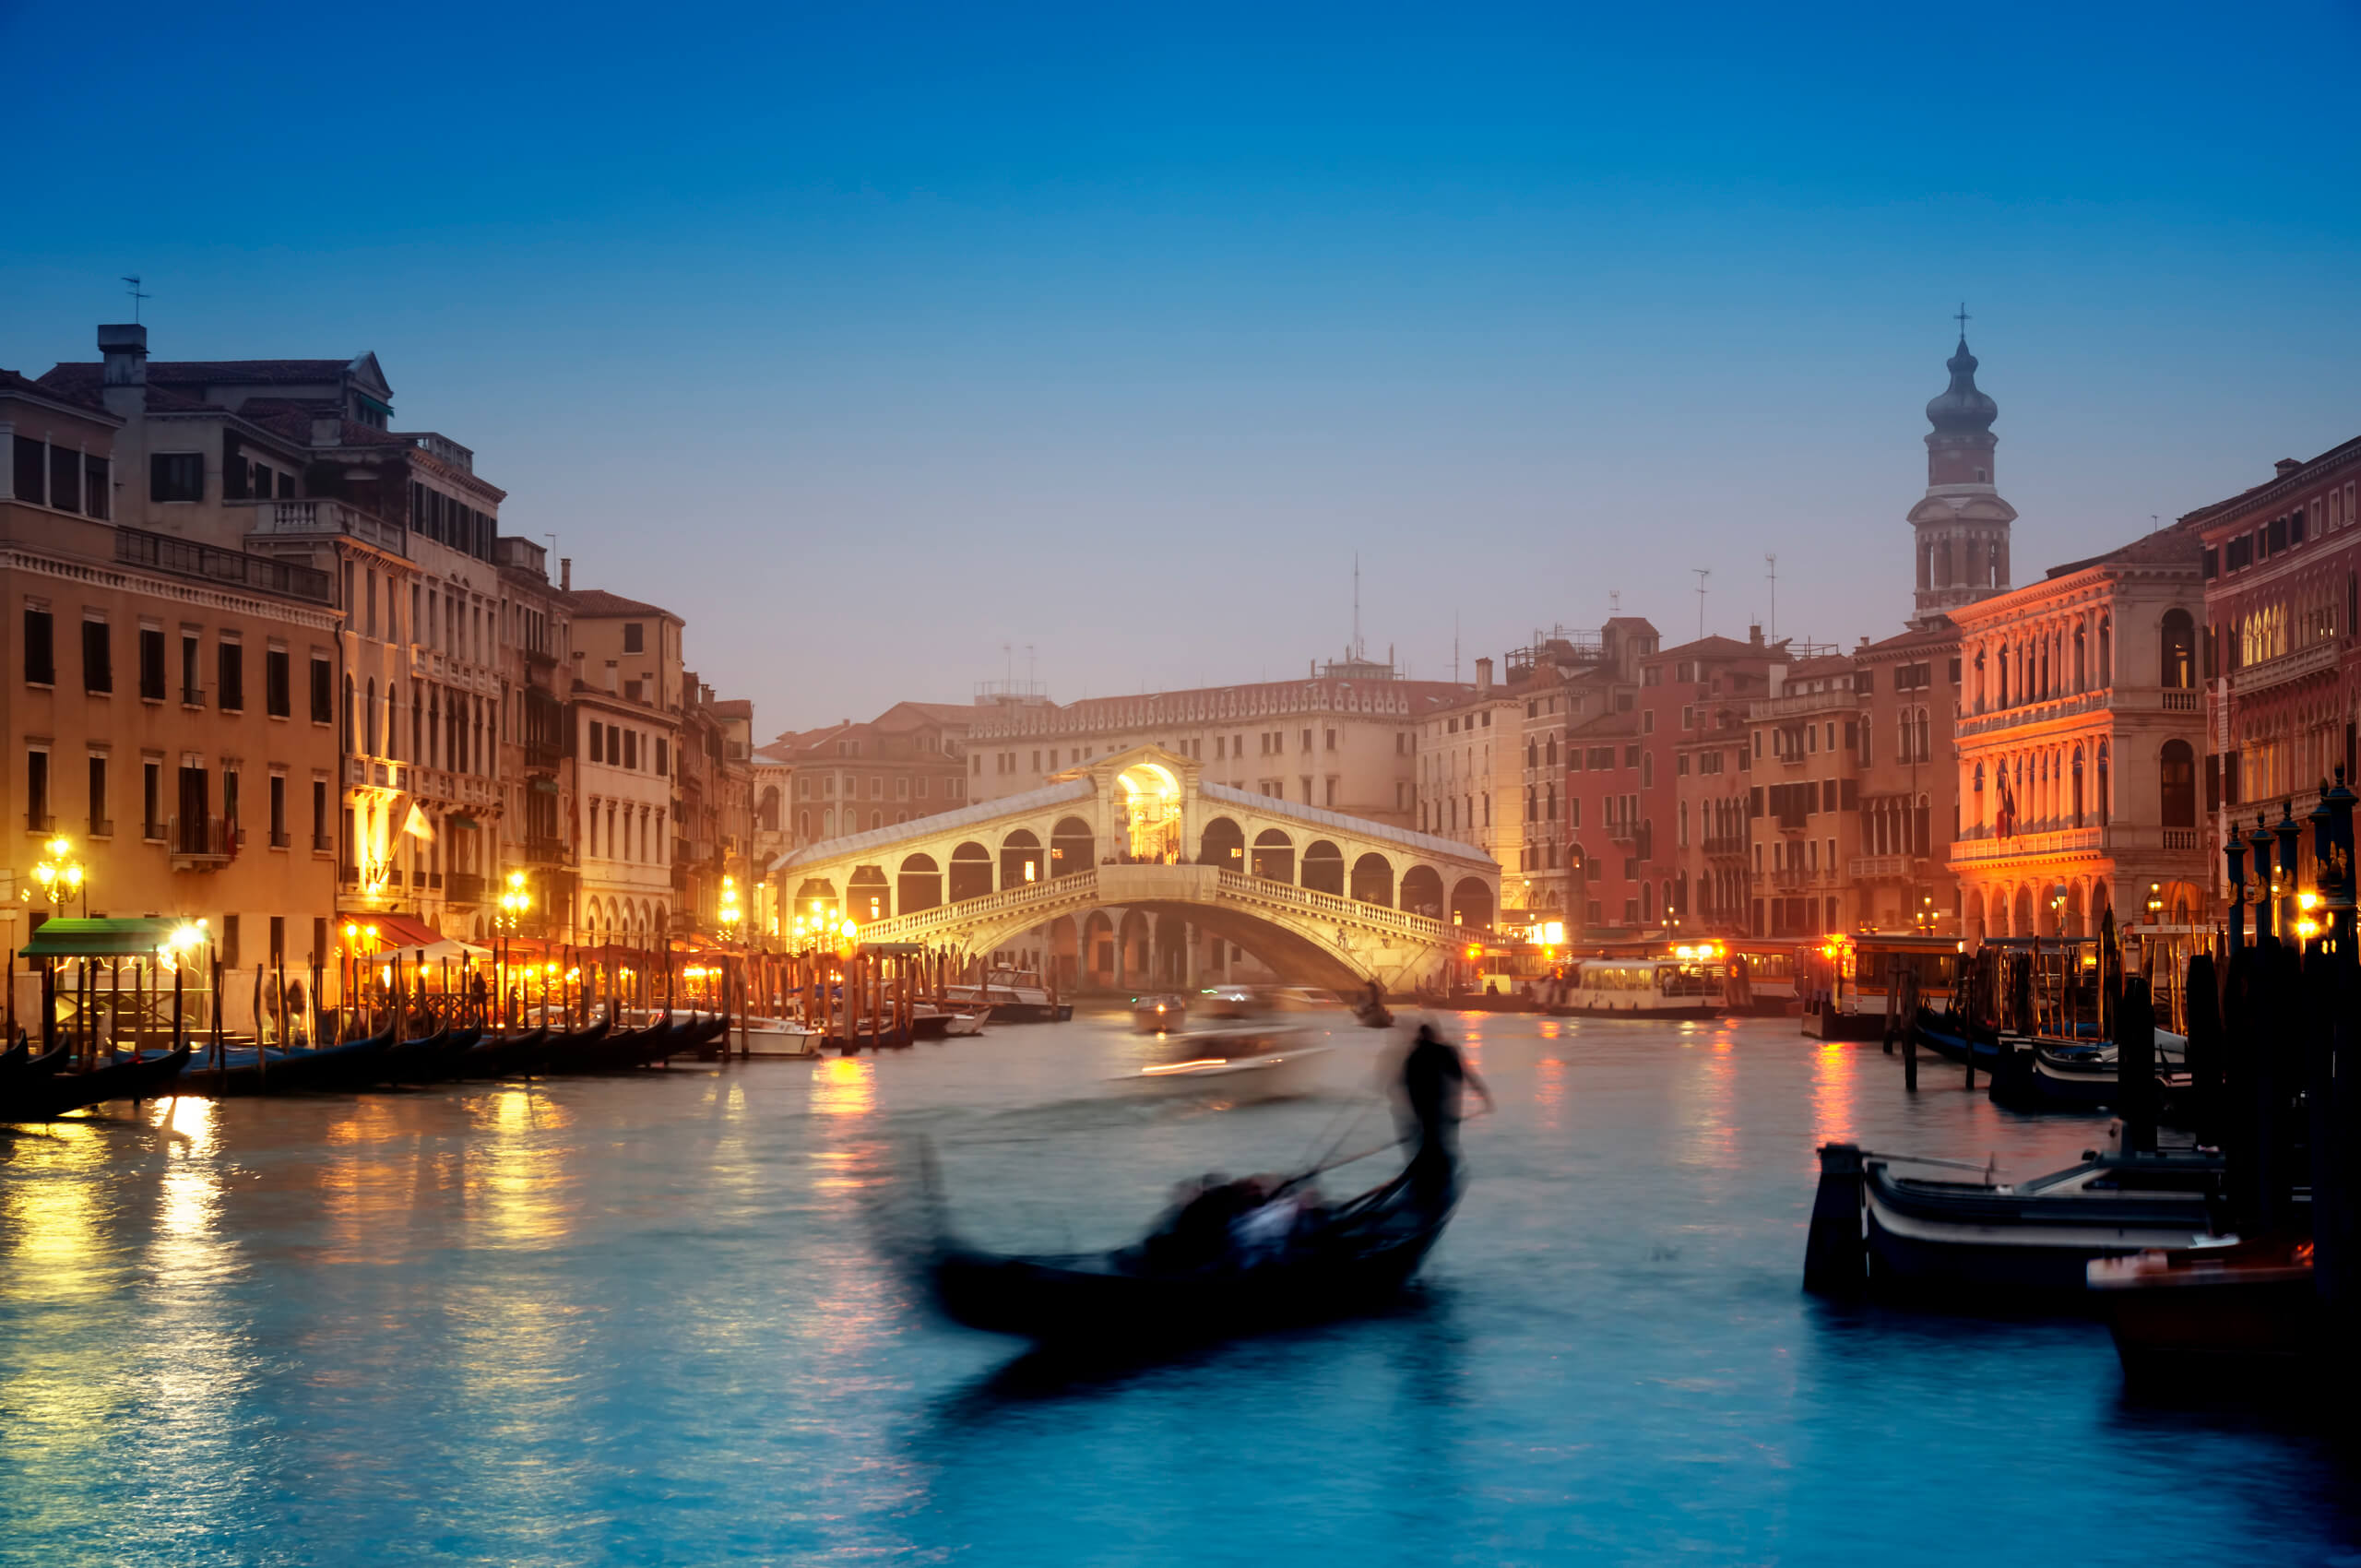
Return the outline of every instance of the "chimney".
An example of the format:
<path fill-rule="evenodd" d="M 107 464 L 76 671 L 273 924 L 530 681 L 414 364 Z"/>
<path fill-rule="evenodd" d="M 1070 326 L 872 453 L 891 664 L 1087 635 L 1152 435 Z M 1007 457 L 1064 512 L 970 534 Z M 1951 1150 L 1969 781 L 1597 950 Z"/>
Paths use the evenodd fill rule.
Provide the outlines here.
<path fill-rule="evenodd" d="M 1477 689 L 1479 695 L 1489 695 L 1493 685 L 1493 660 L 1489 657 L 1481 657 L 1475 660 L 1477 675 Z"/>
<path fill-rule="evenodd" d="M 560 563 L 560 582 L 561 591 L 571 592 L 571 570 L 572 563 L 570 557 L 562 557 Z"/>
<path fill-rule="evenodd" d="M 2276 478 L 2283 478 L 2304 466 L 2300 461 L 2293 458 L 2281 458 L 2274 465 Z"/>
<path fill-rule="evenodd" d="M 1760 623 L 1754 623 L 1750 624 L 1750 646 L 1760 649 L 1763 645 L 1763 628 Z"/>
<path fill-rule="evenodd" d="M 109 411 L 122 418 L 134 418 L 145 410 L 148 350 L 146 327 L 138 324 L 101 325 L 97 329 L 97 344 L 102 355 L 102 401 Z"/>

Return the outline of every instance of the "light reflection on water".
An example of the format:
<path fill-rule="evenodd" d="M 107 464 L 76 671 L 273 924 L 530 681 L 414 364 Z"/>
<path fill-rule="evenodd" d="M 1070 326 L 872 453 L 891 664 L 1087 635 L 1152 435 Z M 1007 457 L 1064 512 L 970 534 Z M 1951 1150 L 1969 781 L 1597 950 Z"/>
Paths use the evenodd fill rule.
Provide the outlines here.
<path fill-rule="evenodd" d="M 1874 1045 L 1820 1044 L 1769 1021 L 1678 1028 L 1453 1016 L 1502 1108 L 1466 1130 L 1474 1184 L 1421 1289 L 1380 1317 L 1204 1352 L 1107 1381 L 1062 1384 L 916 1312 L 887 1238 L 910 1234 L 909 1146 L 932 1141 L 963 1229 L 1090 1242 L 1133 1233 L 1178 1173 L 1283 1168 L 1343 1134 L 1367 1140 L 1386 1118 L 1355 1107 L 1395 1039 L 1342 1031 L 1330 1096 L 1229 1110 L 1113 1096 L 1105 1085 L 1138 1054 L 1121 1019 L 991 1031 L 982 1039 L 874 1057 L 267 1103 L 193 1101 L 0 1142 L 0 1562 L 1897 1562 L 2319 1561 L 2351 1548 L 2350 1521 L 2324 1501 L 2344 1474 L 2321 1447 L 2249 1419 L 2199 1419 L 2125 1406 L 2103 1329 L 1825 1312 L 1797 1292 L 1813 1143 L 1844 1135 L 2042 1170 L 2090 1141 L 2093 1123 L 2016 1118 L 1932 1080 L 1914 1103 Z M 1382 1159 L 1338 1173 L 1336 1192 L 1387 1173 Z"/>

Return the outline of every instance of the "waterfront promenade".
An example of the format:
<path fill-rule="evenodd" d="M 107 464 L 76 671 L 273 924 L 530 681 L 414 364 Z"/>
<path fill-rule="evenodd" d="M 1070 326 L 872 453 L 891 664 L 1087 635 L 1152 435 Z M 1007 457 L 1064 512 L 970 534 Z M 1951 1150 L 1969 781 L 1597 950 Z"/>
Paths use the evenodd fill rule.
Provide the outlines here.
<path fill-rule="evenodd" d="M 1915 1100 L 1876 1047 L 1801 1040 L 1792 1021 L 1656 1026 L 1454 1016 L 1501 1106 L 1466 1129 L 1473 1187 L 1418 1292 L 1388 1316 L 1212 1350 L 1101 1384 L 1046 1388 L 1007 1372 L 1015 1347 L 943 1327 L 915 1312 L 883 1247 L 906 1212 L 903 1170 L 918 1134 L 935 1141 L 962 1228 L 992 1245 L 1096 1246 L 1133 1232 L 1180 1174 L 1286 1167 L 1353 1116 L 1344 1107 L 1378 1070 L 1376 1038 L 1348 1030 L 1329 1096 L 1233 1111 L 1121 1098 L 1105 1085 L 1145 1049 L 1111 1018 L 1019 1028 L 878 1058 L 760 1063 L 597 1080 L 147 1108 L 140 1117 L 0 1133 L 0 1562 L 693 1563 L 1836 1562 L 2334 1562 L 2355 1549 L 2340 1464 L 2284 1420 L 2164 1410 L 2127 1401 L 2105 1328 L 2092 1322 L 1970 1320 L 1824 1306 L 1797 1289 L 1819 1143 L 1834 1138 L 2043 1170 L 2102 1136 L 2099 1120 L 2014 1117 L 1931 1070 Z"/>

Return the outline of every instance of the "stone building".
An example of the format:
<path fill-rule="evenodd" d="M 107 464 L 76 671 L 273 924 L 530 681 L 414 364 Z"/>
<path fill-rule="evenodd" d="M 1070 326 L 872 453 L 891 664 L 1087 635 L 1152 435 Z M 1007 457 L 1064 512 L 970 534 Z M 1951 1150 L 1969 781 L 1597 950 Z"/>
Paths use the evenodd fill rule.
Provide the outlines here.
<path fill-rule="evenodd" d="M 2198 816 L 2198 763 L 2203 744 L 2198 626 L 2203 611 L 2199 540 L 2193 530 L 2177 527 L 2145 536 L 2105 555 L 2055 568 L 2041 582 L 1954 611 L 1964 676 L 1956 754 L 1963 821 L 1949 859 L 1962 884 L 1967 935 L 2093 934 L 2109 908 L 2120 921 L 2142 913 L 2152 884 L 2168 907 L 2202 918 L 2207 872 Z"/>
<path fill-rule="evenodd" d="M 101 398 L 0 371 L 0 734 L 6 734 L 0 811 L 10 850 L 0 861 L 11 946 L 49 913 L 175 916 L 206 921 L 217 953 L 231 968 L 277 962 L 294 971 L 332 962 L 338 742 L 333 691 L 339 626 L 334 582 L 324 571 L 134 525 L 122 515 L 148 475 L 117 444 L 131 422 Z M 31 873 L 57 837 L 85 872 L 79 897 L 61 909 L 47 901 Z"/>
<path fill-rule="evenodd" d="M 1651 834 L 1653 856 L 1643 867 L 1653 886 L 1657 920 L 1678 922 L 1672 929 L 1684 933 L 1734 935 L 1750 932 L 1752 885 L 1748 854 L 1748 792 L 1753 775 L 1747 716 L 1750 703 L 1766 695 L 1788 666 L 1787 644 L 1767 644 L 1758 625 L 1746 641 L 1713 636 L 1661 651 L 1646 661 L 1639 700 L 1643 724 L 1663 742 L 1669 759 L 1669 782 L 1659 774 L 1655 799 L 1642 807 L 1646 817 L 1671 824 L 1668 835 Z"/>
<path fill-rule="evenodd" d="M 2321 783 L 2342 766 L 2350 783 L 2356 778 L 2356 721 L 2361 719 L 2361 449 L 2359 437 L 2307 461 L 2281 459 L 2272 479 L 2249 491 L 2190 513 L 2180 523 L 2200 540 L 2205 624 L 2202 671 L 2209 693 L 2203 768 L 2212 852 L 2207 857 L 2208 885 L 2222 892 L 2227 867 L 2219 849 L 2233 823 L 2249 831 L 2258 813 L 2275 822 L 2290 807 L 2300 821 Z M 2302 840 L 2302 885 L 2313 885 L 2308 833 Z"/>
<path fill-rule="evenodd" d="M 1975 384 L 1979 362 L 1969 350 L 1963 330 L 1955 353 L 1947 363 L 1951 377 L 1948 387 L 1927 404 L 1928 482 L 1925 494 L 1908 514 L 1915 536 L 1916 626 L 1952 609 L 2005 590 L 2010 587 L 2010 535 L 2017 513 L 1998 493 L 1995 465 L 1997 403 Z"/>
<path fill-rule="evenodd" d="M 1961 898 L 1948 852 L 1961 827 L 1954 731 L 1962 693 L 1960 635 L 1949 616 L 1935 613 L 1899 636 L 1863 645 L 1852 654 L 1861 725 L 1858 849 L 1850 864 L 1858 924 L 1881 931 L 1952 934 L 1960 931 Z"/>
<path fill-rule="evenodd" d="M 1477 658 L 1474 689 L 1426 714 L 1415 733 L 1418 830 L 1465 845 L 1506 868 L 1525 863 L 1528 826 L 1525 817 L 1524 689 L 1495 684 L 1491 658 Z M 1495 925 L 1496 910 L 1453 910 L 1468 928 L 1489 928 Z M 1502 928 L 1526 925 L 1529 912 L 1520 904 L 1496 912 Z M 1503 898 L 1522 895 L 1522 880 L 1509 876 L 1502 882 Z"/>
<path fill-rule="evenodd" d="M 1801 658 L 1777 677 L 1768 696 L 1749 705 L 1749 869 L 1753 884 L 1752 929 L 1760 936 L 1813 935 L 1852 931 L 1860 920 L 1861 897 L 1851 878 L 1850 858 L 1858 853 L 1861 722 L 1853 660 L 1840 653 Z"/>

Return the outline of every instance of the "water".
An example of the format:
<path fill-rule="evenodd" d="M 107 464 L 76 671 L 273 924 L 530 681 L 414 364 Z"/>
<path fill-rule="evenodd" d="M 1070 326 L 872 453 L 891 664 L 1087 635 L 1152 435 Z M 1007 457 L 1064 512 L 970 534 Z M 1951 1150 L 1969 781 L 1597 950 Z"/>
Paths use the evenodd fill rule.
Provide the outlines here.
<path fill-rule="evenodd" d="M 1915 1102 L 1878 1048 L 1801 1041 L 1791 1024 L 1653 1026 L 1458 1018 L 1501 1108 L 1467 1127 L 1472 1191 L 1413 1297 L 1386 1316 L 1215 1349 L 1108 1381 L 1061 1384 L 1011 1365 L 1014 1347 L 921 1318 L 879 1243 L 907 1214 L 910 1135 L 934 1140 L 962 1229 L 989 1244 L 1058 1247 L 1124 1241 L 1181 1173 L 1288 1167 L 1328 1141 L 1377 1142 L 1383 1113 L 1353 1123 L 1379 1044 L 1366 1030 L 1342 1033 L 1329 1095 L 1228 1110 L 1106 1092 L 1144 1048 L 1112 1019 L 1017 1029 L 873 1060 L 753 1063 L 637 1078 L 151 1109 L 141 1118 L 0 1135 L 0 1562 L 202 1563 L 1533 1563 L 1579 1561 L 1786 1563 L 2361 1562 L 2343 1457 L 2289 1417 L 2161 1409 L 2128 1401 L 2103 1327 L 1830 1310 L 1797 1291 L 1817 1143 L 1833 1136 L 2036 1170 L 2070 1160 L 2100 1124 L 2005 1114 L 1931 1068 Z"/>

